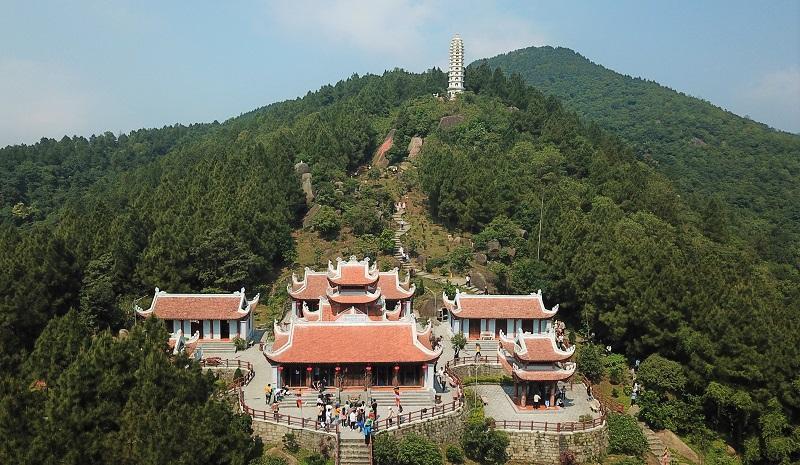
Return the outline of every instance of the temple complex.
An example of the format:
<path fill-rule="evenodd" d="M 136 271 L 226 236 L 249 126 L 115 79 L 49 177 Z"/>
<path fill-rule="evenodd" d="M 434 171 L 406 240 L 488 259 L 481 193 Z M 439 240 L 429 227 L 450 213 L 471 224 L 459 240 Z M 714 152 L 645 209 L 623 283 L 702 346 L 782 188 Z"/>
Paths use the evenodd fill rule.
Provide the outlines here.
<path fill-rule="evenodd" d="M 453 99 L 455 95 L 464 92 L 464 76 L 465 72 L 464 61 L 464 48 L 463 41 L 457 33 L 452 39 L 450 44 L 449 55 L 448 90 L 448 98 Z"/>
<path fill-rule="evenodd" d="M 322 381 L 339 388 L 356 388 L 401 386 L 433 390 L 434 366 L 443 349 L 432 347 L 431 324 L 419 329 L 410 307 L 415 290 L 408 277 L 400 279 L 398 269 L 386 272 L 379 272 L 375 264 L 370 265 L 368 257 L 360 261 L 352 257 L 348 260 L 338 259 L 335 266 L 329 262 L 327 271 L 316 272 L 306 267 L 302 281 L 293 275 L 287 290 L 292 300 L 292 309 L 283 323 L 274 322 L 275 342 L 265 353 L 278 386 L 310 387 L 312 383 Z"/>
<path fill-rule="evenodd" d="M 156 288 L 151 305 L 146 311 L 137 305 L 135 309 L 138 316 L 146 318 L 152 315 L 164 321 L 171 334 L 169 339 L 174 339 L 185 334 L 200 341 L 230 341 L 237 337 L 248 340 L 253 336 L 253 311 L 259 300 L 259 295 L 248 301 L 245 294 L 245 289 L 227 294 L 171 294 Z"/>

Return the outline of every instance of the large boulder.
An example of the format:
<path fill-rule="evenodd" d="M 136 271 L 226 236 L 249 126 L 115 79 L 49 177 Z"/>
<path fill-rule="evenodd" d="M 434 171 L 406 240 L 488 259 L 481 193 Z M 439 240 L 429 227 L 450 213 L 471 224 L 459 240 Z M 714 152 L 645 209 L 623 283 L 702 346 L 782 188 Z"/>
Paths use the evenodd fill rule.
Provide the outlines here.
<path fill-rule="evenodd" d="M 303 219 L 303 228 L 309 228 L 312 226 L 314 218 L 322 207 L 318 204 L 314 204 L 308 211 Z"/>
<path fill-rule="evenodd" d="M 310 173 L 310 169 L 309 165 L 301 160 L 300 162 L 294 165 L 294 168 L 297 173 L 301 175 L 308 173 Z"/>
<path fill-rule="evenodd" d="M 423 145 L 423 140 L 420 136 L 416 136 L 411 138 L 408 148 L 408 159 L 413 160 L 419 153 Z"/>
<path fill-rule="evenodd" d="M 475 262 L 479 265 L 484 265 L 487 263 L 488 259 L 487 255 L 484 253 L 475 253 L 474 258 Z"/>
<path fill-rule="evenodd" d="M 450 116 L 445 116 L 440 119 L 439 127 L 442 129 L 448 129 L 457 125 L 464 121 L 464 115 L 452 115 Z"/>
<path fill-rule="evenodd" d="M 486 245 L 487 252 L 489 257 L 495 258 L 498 256 L 501 249 L 501 246 L 498 240 L 489 240 Z"/>

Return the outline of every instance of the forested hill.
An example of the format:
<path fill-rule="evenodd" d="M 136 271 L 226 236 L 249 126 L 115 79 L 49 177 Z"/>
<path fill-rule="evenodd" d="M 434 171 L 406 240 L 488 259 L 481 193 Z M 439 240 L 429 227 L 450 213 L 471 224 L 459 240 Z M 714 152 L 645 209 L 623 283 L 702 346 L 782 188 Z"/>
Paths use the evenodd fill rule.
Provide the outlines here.
<path fill-rule="evenodd" d="M 117 137 L 71 138 L 0 150 L 0 157 L 14 157 L 16 163 L 0 163 L 0 177 L 11 184 L 3 192 L 0 227 L 0 436 L 0 463 L 166 463 L 176 441 L 214 446 L 214 463 L 247 463 L 255 451 L 240 446 L 249 437 L 248 422 L 220 410 L 212 384 L 185 360 L 170 361 L 164 353 L 165 332 L 140 324 L 125 339 L 111 336 L 130 325 L 132 301 L 150 294 L 155 286 L 172 291 L 266 290 L 282 267 L 293 263 L 296 251 L 292 234 L 307 211 L 294 165 L 301 160 L 310 164 L 319 212 L 310 224 L 318 231 L 336 235 L 341 228 L 354 237 L 351 253 L 374 256 L 379 248 L 392 250 L 391 210 L 401 192 L 378 189 L 353 176 L 369 159 L 387 132 L 396 130 L 387 158 L 395 164 L 404 157 L 412 135 L 426 138 L 414 168 L 396 175 L 406 188 L 424 192 L 430 217 L 447 227 L 471 234 L 478 252 L 495 240 L 504 250 L 487 267 L 500 291 L 519 294 L 543 289 L 550 305 L 560 304 L 571 330 L 593 336 L 631 358 L 655 355 L 676 373 L 667 398 L 650 398 L 647 421 L 707 440 L 713 427 L 749 456 L 748 463 L 783 463 L 799 458 L 792 431 L 800 416 L 800 279 L 795 268 L 775 269 L 686 203 L 669 180 L 642 160 L 623 141 L 564 108 L 558 99 L 489 69 L 471 74 L 471 90 L 452 102 L 431 96 L 445 91 L 446 75 L 437 69 L 418 75 L 395 69 L 380 76 L 355 76 L 300 98 L 267 106 L 220 124 L 165 128 Z M 474 251 L 459 247 L 446 256 L 429 257 L 431 263 L 469 262 Z M 163 411 L 187 414 L 189 428 L 180 422 L 163 422 Z M 392 176 L 374 166 L 363 177 Z M 213 424 L 220 435 L 207 433 L 206 423 Z M 541 241 L 531 233 L 542 223 Z M 174 385 L 182 395 L 166 393 Z"/>
<path fill-rule="evenodd" d="M 508 74 L 517 73 L 527 82 L 545 93 L 560 97 L 568 108 L 628 141 L 640 159 L 645 160 L 670 178 L 684 197 L 701 213 L 706 214 L 712 224 L 707 232 L 713 236 L 735 235 L 743 247 L 750 248 L 769 260 L 792 264 L 800 261 L 800 136 L 774 130 L 763 124 L 736 115 L 705 101 L 674 91 L 655 82 L 620 74 L 594 63 L 568 48 L 530 47 L 473 63 L 467 73 L 479 73 L 478 66 L 484 63 L 491 69 L 499 67 Z"/>

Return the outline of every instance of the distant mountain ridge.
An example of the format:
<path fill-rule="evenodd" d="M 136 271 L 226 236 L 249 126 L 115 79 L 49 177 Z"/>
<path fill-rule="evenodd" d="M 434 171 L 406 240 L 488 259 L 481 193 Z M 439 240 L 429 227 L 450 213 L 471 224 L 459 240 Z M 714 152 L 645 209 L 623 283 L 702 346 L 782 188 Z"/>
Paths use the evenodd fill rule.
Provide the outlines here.
<path fill-rule="evenodd" d="M 800 136 L 772 129 L 766 125 L 736 115 L 703 100 L 683 94 L 654 82 L 621 74 L 597 64 L 569 49 L 548 47 L 525 48 L 472 63 L 469 70 L 474 73 L 483 62 L 491 69 L 499 68 L 508 74 L 518 73 L 525 82 L 563 100 L 566 106 L 629 142 L 641 159 L 653 165 L 671 179 L 697 211 L 722 217 L 705 219 L 721 228 L 719 235 L 732 233 L 744 239 L 743 246 L 751 246 L 767 259 L 788 263 L 797 263 L 800 251 L 796 244 L 800 243 Z M 720 212 L 720 205 L 728 205 Z"/>

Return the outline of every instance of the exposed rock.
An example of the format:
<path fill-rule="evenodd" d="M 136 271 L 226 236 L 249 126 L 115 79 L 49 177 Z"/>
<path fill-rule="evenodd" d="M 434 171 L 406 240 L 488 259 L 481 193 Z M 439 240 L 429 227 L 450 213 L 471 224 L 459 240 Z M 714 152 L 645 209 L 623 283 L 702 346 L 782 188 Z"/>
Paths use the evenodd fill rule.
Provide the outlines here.
<path fill-rule="evenodd" d="M 416 136 L 411 138 L 408 148 L 408 158 L 413 160 L 420 152 L 423 145 L 423 140 L 420 136 Z"/>
<path fill-rule="evenodd" d="M 501 246 L 498 240 L 491 240 L 487 242 L 486 247 L 488 255 L 489 256 L 493 258 L 497 257 L 501 249 Z"/>
<path fill-rule="evenodd" d="M 312 177 L 311 173 L 303 173 L 302 176 L 302 189 L 306 196 L 306 201 L 307 205 L 311 205 L 315 197 L 313 192 L 312 183 Z"/>
<path fill-rule="evenodd" d="M 516 253 L 516 248 L 510 247 L 505 247 L 507 248 L 503 248 L 501 254 L 505 256 L 513 259 L 515 257 Z"/>
<path fill-rule="evenodd" d="M 448 129 L 454 126 L 463 122 L 465 117 L 462 115 L 452 115 L 450 116 L 445 116 L 440 119 L 439 127 L 442 129 Z"/>
<path fill-rule="evenodd" d="M 435 318 L 438 313 L 437 303 L 434 299 L 428 298 L 420 303 L 419 305 L 414 305 L 414 309 L 419 313 L 420 317 L 425 318 Z M 441 299 L 438 300 L 441 301 Z"/>
<path fill-rule="evenodd" d="M 487 286 L 487 282 L 485 276 L 481 272 L 473 271 L 470 274 L 471 285 L 481 290 Z"/>
<path fill-rule="evenodd" d="M 697 137 L 693 137 L 691 140 L 691 143 L 696 146 L 704 146 L 708 145 L 705 141 Z"/>
<path fill-rule="evenodd" d="M 314 217 L 318 213 L 321 208 L 320 204 L 315 204 L 308 211 L 303 219 L 303 228 L 310 228 L 313 222 Z"/>
<path fill-rule="evenodd" d="M 396 129 L 391 129 L 383 142 L 376 151 L 372 159 L 371 164 L 373 168 L 377 168 L 381 169 L 386 168 L 389 164 L 389 162 L 385 155 L 392 146 L 393 144 L 393 139 Z"/>
<path fill-rule="evenodd" d="M 294 165 L 294 168 L 297 173 L 302 175 L 308 173 L 310 173 L 310 168 L 308 164 L 302 161 L 300 161 L 300 162 Z"/>
<path fill-rule="evenodd" d="M 669 430 L 663 430 L 655 433 L 669 449 L 673 450 L 688 460 L 696 464 L 700 464 L 702 462 L 697 453 L 683 442 L 676 434 Z"/>
<path fill-rule="evenodd" d="M 344 185 L 344 182 L 342 181 L 336 181 L 332 184 L 338 189 L 343 189 Z"/>
<path fill-rule="evenodd" d="M 523 238 L 527 237 L 528 231 L 522 228 L 519 228 L 517 231 L 518 235 Z"/>
<path fill-rule="evenodd" d="M 487 263 L 488 259 L 487 255 L 483 253 L 476 253 L 474 256 L 475 262 L 480 265 L 484 265 Z"/>

